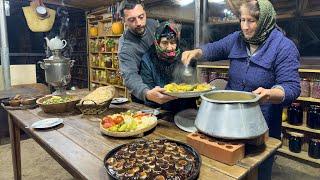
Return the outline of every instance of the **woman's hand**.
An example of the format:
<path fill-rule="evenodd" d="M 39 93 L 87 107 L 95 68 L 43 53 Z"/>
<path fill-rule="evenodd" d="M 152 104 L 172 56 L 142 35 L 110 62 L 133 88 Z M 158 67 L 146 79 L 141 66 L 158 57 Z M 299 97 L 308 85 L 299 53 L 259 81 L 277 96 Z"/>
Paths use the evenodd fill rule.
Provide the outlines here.
<path fill-rule="evenodd" d="M 193 49 L 195 50 L 186 51 L 182 53 L 181 59 L 184 65 L 188 65 L 192 59 L 197 59 L 201 58 L 202 54 L 202 50 L 200 49 Z"/>
<path fill-rule="evenodd" d="M 278 104 L 282 102 L 285 94 L 282 89 L 277 88 L 267 89 L 260 87 L 255 90 L 252 92 L 259 95 L 260 97 L 259 103 L 271 103 Z"/>
<path fill-rule="evenodd" d="M 156 87 L 152 89 L 147 91 L 146 96 L 147 99 L 151 101 L 155 102 L 159 104 L 163 104 L 172 100 L 173 100 L 178 98 L 171 96 L 163 94 L 162 92 L 166 91 L 165 90 L 164 88 L 159 88 L 161 87 L 157 86 Z"/>

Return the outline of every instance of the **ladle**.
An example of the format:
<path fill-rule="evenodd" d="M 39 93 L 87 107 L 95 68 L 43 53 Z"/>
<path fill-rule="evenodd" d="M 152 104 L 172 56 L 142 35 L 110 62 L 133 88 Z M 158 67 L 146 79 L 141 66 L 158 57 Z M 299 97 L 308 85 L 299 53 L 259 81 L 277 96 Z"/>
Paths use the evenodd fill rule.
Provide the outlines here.
<path fill-rule="evenodd" d="M 188 76 L 188 77 L 192 76 L 192 69 L 188 66 L 190 65 L 185 65 L 185 67 L 183 73 L 184 76 Z"/>

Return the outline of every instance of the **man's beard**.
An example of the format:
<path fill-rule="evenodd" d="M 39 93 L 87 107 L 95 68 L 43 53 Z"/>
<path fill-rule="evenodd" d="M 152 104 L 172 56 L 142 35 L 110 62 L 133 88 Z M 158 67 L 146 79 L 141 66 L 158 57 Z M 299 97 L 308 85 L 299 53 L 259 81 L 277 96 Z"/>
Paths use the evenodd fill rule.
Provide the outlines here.
<path fill-rule="evenodd" d="M 144 35 L 145 31 L 146 31 L 146 27 L 145 26 L 138 28 L 136 28 L 133 30 L 130 31 L 137 35 L 141 36 Z"/>

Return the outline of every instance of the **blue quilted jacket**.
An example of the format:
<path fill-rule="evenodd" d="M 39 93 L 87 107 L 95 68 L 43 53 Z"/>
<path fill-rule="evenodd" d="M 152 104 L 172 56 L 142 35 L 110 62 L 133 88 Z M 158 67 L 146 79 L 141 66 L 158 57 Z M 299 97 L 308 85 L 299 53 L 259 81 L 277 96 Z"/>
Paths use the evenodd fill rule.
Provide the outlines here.
<path fill-rule="evenodd" d="M 252 92 L 259 87 L 261 87 L 269 89 L 276 85 L 280 85 L 285 90 L 285 96 L 282 104 L 262 104 L 261 107 L 263 114 L 269 127 L 269 133 L 271 137 L 280 138 L 281 130 L 281 117 L 283 105 L 287 105 L 294 101 L 300 94 L 300 80 L 298 70 L 300 64 L 299 59 L 300 55 L 296 47 L 293 42 L 284 36 L 284 34 L 275 28 L 271 33 L 267 39 L 252 56 L 248 56 L 247 46 L 240 35 L 239 30 L 218 41 L 201 46 L 203 53 L 203 59 L 210 61 L 230 59 L 229 80 L 226 89 Z"/>

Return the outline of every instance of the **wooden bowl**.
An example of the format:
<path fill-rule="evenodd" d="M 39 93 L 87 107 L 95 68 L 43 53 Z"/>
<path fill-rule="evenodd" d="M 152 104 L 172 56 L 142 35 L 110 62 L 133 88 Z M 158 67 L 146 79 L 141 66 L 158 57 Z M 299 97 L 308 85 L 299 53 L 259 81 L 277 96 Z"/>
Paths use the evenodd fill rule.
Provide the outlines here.
<path fill-rule="evenodd" d="M 21 99 L 13 99 L 9 101 L 9 105 L 13 107 L 21 106 L 20 105 L 21 101 L 19 100 Z"/>
<path fill-rule="evenodd" d="M 38 99 L 36 102 L 42 109 L 45 113 L 58 113 L 71 112 L 75 110 L 76 105 L 80 100 L 77 96 L 69 95 L 62 96 L 58 95 L 61 97 L 66 97 L 66 96 L 71 98 L 71 101 L 65 102 L 66 103 L 48 104 L 43 104 L 44 101 L 51 98 L 54 95 L 50 95 Z"/>
<path fill-rule="evenodd" d="M 21 104 L 24 105 L 32 105 L 36 104 L 36 100 L 38 99 L 35 98 L 24 98 L 21 100 Z"/>

